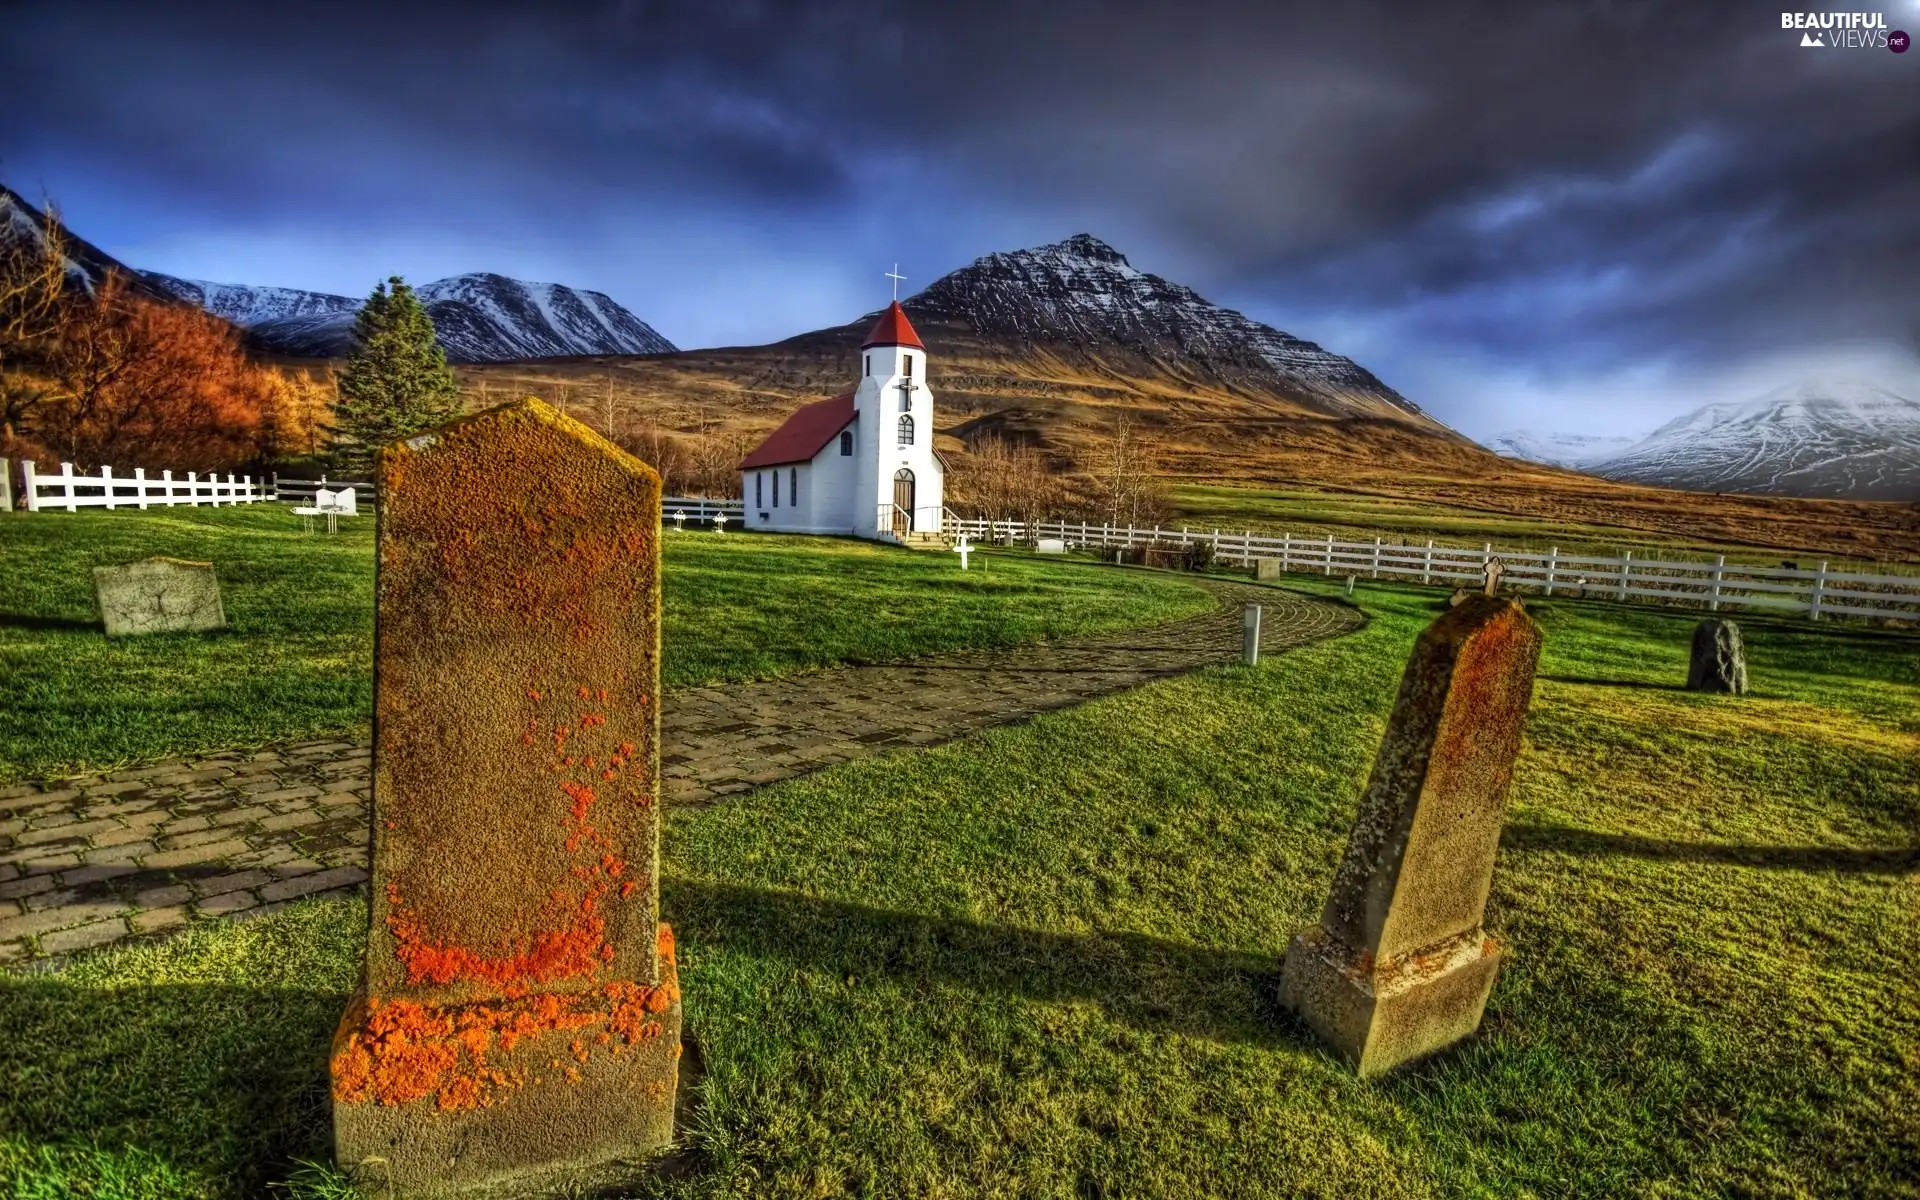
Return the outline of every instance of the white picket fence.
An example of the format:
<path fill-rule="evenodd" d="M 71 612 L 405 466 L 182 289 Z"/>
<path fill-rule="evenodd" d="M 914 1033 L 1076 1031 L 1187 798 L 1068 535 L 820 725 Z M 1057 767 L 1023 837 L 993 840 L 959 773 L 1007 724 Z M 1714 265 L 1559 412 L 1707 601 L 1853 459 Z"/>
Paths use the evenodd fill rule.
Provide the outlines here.
<path fill-rule="evenodd" d="M 1815 569 L 1753 566 L 1727 562 L 1723 554 L 1710 561 L 1681 561 L 1637 556 L 1630 549 L 1618 557 L 1562 554 L 1556 546 L 1545 553 L 1480 546 L 1413 545 L 1378 538 L 1358 543 L 1333 538 L 1260 537 L 1248 532 L 1123 527 L 1079 522 L 1024 523 L 948 520 L 949 531 L 982 540 L 1032 542 L 1042 537 L 1063 539 L 1070 547 L 1131 547 L 1154 543 L 1206 543 L 1218 560 L 1249 566 L 1259 559 L 1277 559 L 1281 571 L 1396 578 L 1443 586 L 1480 585 L 1489 559 L 1501 561 L 1503 584 L 1537 589 L 1544 593 L 1621 601 L 1651 599 L 1695 605 L 1714 612 L 1727 608 L 1775 609 L 1803 613 L 1815 621 L 1824 615 L 1848 615 L 1920 623 L 1920 576 L 1830 570 L 1825 560 Z"/>
<path fill-rule="evenodd" d="M 743 526 L 744 508 L 742 501 L 693 497 L 667 497 L 662 500 L 663 523 L 678 527 L 688 524 L 695 526 L 711 525 L 716 517 L 724 515 L 728 523 L 737 530 Z M 282 478 L 276 477 L 273 482 L 274 497 L 282 502 L 303 505 L 316 504 L 319 491 L 352 489 L 358 502 L 371 506 L 376 500 L 375 484 L 364 480 L 329 481 L 323 474 L 318 480 Z"/>
<path fill-rule="evenodd" d="M 31 460 L 21 462 L 22 502 L 28 511 L 64 510 L 71 513 L 82 507 L 127 508 L 184 505 L 238 505 L 271 499 L 265 484 L 245 475 L 236 480 L 231 473 L 224 478 L 187 472 L 183 479 L 175 479 L 171 470 L 162 471 L 157 478 L 148 477 L 144 469 L 136 468 L 132 477 L 114 476 L 112 466 L 103 466 L 97 475 L 76 474 L 71 463 L 62 463 L 59 475 L 41 475 Z"/>
<path fill-rule="evenodd" d="M 318 504 L 318 492 L 325 490 L 335 492 L 351 489 L 357 501 L 371 505 L 375 498 L 375 484 L 364 480 L 346 480 L 330 482 L 324 474 L 317 480 L 272 477 L 272 498 L 281 503 L 305 506 Z"/>
<path fill-rule="evenodd" d="M 744 526 L 744 502 L 739 500 L 675 497 L 667 497 L 662 500 L 663 525 L 670 523 L 676 528 L 684 527 L 685 523 L 712 525 L 717 518 L 722 517 L 737 530 Z"/>

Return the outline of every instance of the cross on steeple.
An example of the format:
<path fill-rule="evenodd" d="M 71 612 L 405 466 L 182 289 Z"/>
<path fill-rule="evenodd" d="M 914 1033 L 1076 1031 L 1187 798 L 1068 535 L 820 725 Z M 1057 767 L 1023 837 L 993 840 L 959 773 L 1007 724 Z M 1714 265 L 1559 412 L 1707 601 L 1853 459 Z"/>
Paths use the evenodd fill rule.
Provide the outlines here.
<path fill-rule="evenodd" d="M 898 285 L 900 281 L 904 280 L 905 276 L 897 273 L 898 264 L 896 262 L 892 271 L 885 273 L 885 276 L 893 280 L 893 300 L 897 301 L 898 297 Z"/>

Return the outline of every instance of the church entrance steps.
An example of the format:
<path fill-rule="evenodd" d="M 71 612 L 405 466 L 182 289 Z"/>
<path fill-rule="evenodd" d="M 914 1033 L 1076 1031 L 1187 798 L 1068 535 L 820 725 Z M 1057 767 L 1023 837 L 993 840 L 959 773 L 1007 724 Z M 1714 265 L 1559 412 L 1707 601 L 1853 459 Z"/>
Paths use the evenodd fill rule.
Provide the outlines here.
<path fill-rule="evenodd" d="M 1 788 L 0 792 L 0 969 L 56 960 L 80 949 L 178 929 L 193 921 L 264 914 L 307 895 L 347 895 L 364 886 L 367 858 L 371 752 L 366 742 L 332 740 L 173 760 L 103 775 Z M 693 807 L 851 759 L 949 741 L 975 731 L 1240 658 L 1242 602 L 1263 605 L 1262 650 L 1269 654 L 1350 632 L 1365 623 L 1358 610 L 1280 590 L 1218 580 L 1195 579 L 1221 602 L 1212 612 L 1160 625 L 1062 642 L 940 656 L 891 664 L 843 667 L 782 679 L 667 692 L 662 708 L 662 791 L 669 806 Z"/>

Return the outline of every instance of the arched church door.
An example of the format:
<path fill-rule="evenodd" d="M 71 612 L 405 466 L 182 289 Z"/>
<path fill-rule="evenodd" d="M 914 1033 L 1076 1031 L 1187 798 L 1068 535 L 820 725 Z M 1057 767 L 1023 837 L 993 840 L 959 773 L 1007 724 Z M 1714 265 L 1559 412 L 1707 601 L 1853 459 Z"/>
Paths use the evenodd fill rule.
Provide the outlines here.
<path fill-rule="evenodd" d="M 915 478 L 910 469 L 902 468 L 894 475 L 894 482 L 892 527 L 895 533 L 903 536 L 912 530 L 915 494 Z"/>

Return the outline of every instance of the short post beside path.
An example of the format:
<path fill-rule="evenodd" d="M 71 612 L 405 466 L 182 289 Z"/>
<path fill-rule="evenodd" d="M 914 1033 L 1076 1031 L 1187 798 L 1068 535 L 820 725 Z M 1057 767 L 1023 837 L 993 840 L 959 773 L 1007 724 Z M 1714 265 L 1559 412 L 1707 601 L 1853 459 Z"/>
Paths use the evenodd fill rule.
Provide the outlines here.
<path fill-rule="evenodd" d="M 1243 637 L 1242 662 L 1247 666 L 1257 665 L 1259 660 L 1262 608 L 1259 604 L 1247 603 L 1243 610 Z"/>

